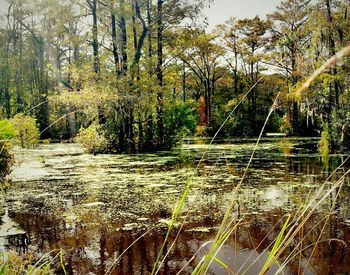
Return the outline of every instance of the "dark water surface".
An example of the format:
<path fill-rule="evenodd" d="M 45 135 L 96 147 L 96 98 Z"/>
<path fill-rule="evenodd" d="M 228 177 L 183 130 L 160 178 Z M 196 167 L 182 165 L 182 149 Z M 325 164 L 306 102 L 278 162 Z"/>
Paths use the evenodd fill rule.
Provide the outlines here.
<path fill-rule="evenodd" d="M 175 204 L 181 195 L 190 177 L 195 175 L 183 213 L 189 213 L 182 231 L 161 268 L 161 274 L 175 274 L 200 249 L 192 261 L 184 269 L 182 273 L 190 273 L 210 244 L 252 152 L 255 140 L 228 140 L 212 145 L 205 159 L 196 170 L 196 165 L 207 147 L 206 140 L 189 141 L 182 146 L 181 157 L 186 162 L 179 162 L 179 158 L 169 153 L 133 155 L 85 155 L 80 146 L 75 144 L 59 144 L 41 145 L 35 150 L 14 149 L 17 162 L 12 174 L 13 184 L 1 198 L 0 206 L 0 250 L 14 249 L 24 252 L 30 250 L 39 254 L 62 248 L 66 251 L 65 260 L 66 269 L 72 274 L 105 274 L 114 261 L 131 243 L 148 230 L 153 229 L 127 251 L 114 267 L 113 274 L 149 274 L 165 235 L 168 222 Z M 316 139 L 265 138 L 259 146 L 244 184 L 240 191 L 233 215 L 244 219 L 220 251 L 217 257 L 227 264 L 235 273 L 256 274 L 268 256 L 268 247 L 277 235 L 283 224 L 282 217 L 308 200 L 330 174 L 347 156 L 334 154 L 324 159 L 318 152 Z M 347 177 L 338 199 L 334 201 L 336 191 L 332 193 L 318 208 L 290 248 L 281 255 L 280 262 L 285 261 L 290 254 L 295 255 L 284 270 L 285 274 L 303 273 L 308 274 L 348 274 L 350 269 L 350 185 Z M 334 202 L 336 206 L 321 236 L 321 240 L 311 260 L 307 263 L 312 251 L 312 244 L 317 241 L 323 224 L 312 230 L 327 213 Z M 348 169 L 349 165 L 345 164 L 330 180 L 329 187 Z M 219 264 L 214 261 L 210 273 L 228 274 Z M 302 237 L 302 253 L 290 253 Z M 278 269 L 277 264 L 268 272 L 273 275 Z M 174 238 L 174 233 L 167 245 L 168 251 Z"/>

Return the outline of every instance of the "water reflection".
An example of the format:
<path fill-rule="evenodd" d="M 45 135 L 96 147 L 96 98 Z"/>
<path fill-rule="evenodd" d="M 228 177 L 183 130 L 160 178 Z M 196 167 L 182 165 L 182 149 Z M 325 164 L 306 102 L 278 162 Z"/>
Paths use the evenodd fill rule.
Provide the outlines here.
<path fill-rule="evenodd" d="M 17 240 L 6 243 L 6 249 L 12 248 L 26 251 L 29 243 L 34 251 L 41 252 L 62 248 L 67 252 L 65 260 L 68 272 L 78 274 L 104 274 L 114 260 L 140 235 L 151 228 L 156 227 L 151 233 L 139 240 L 122 258 L 115 267 L 113 274 L 148 274 L 151 270 L 158 251 L 163 241 L 167 222 L 177 199 L 184 189 L 190 175 L 196 174 L 186 207 L 191 212 L 182 232 L 161 269 L 161 274 L 171 274 L 180 269 L 204 243 L 214 238 L 215 231 L 238 183 L 254 146 L 254 140 L 232 140 L 228 143 L 219 143 L 212 146 L 206 158 L 196 172 L 195 167 L 206 148 L 206 144 L 194 142 L 185 144 L 182 150 L 193 156 L 193 163 L 178 164 L 176 156 L 170 154 L 156 155 L 85 155 L 79 146 L 72 144 L 43 145 L 37 150 L 14 150 L 20 163 L 13 172 L 13 187 L 8 191 L 5 215 L 0 226 L 5 227 L 7 217 L 21 229 L 21 233 L 15 234 Z M 236 216 L 245 216 L 245 221 L 228 241 L 219 256 L 234 271 L 247 269 L 253 260 L 244 261 L 252 254 L 251 260 L 262 254 L 261 263 L 267 256 L 266 249 L 277 235 L 282 225 L 281 218 L 288 211 L 297 207 L 309 197 L 346 156 L 330 156 L 327 167 L 322 161 L 322 157 L 317 151 L 317 140 L 303 139 L 269 139 L 264 139 L 257 152 L 235 208 Z M 350 185 L 347 178 L 337 201 L 333 200 L 337 194 L 333 192 L 303 229 L 304 235 L 297 236 L 301 240 L 304 236 L 303 247 L 311 246 L 290 262 L 285 274 L 294 274 L 304 268 L 307 273 L 326 274 L 330 272 L 343 273 L 350 271 L 350 249 L 344 245 L 350 242 L 349 221 Z M 337 206 L 321 238 L 333 240 L 320 243 L 308 267 L 306 263 L 312 252 L 312 244 L 317 240 L 321 228 L 311 232 L 314 225 L 333 204 Z M 246 274 L 255 274 L 259 266 L 259 261 L 248 269 Z M 199 256 L 184 269 L 188 274 L 198 262 Z M 211 271 L 217 274 L 226 273 L 216 263 Z M 344 172 L 345 168 L 333 176 L 330 181 L 334 181 Z M 282 260 L 287 258 L 292 251 L 292 247 L 282 255 Z M 9 234 L 3 234 L 0 240 L 9 239 Z M 167 246 L 169 248 L 174 237 L 172 235 Z"/>

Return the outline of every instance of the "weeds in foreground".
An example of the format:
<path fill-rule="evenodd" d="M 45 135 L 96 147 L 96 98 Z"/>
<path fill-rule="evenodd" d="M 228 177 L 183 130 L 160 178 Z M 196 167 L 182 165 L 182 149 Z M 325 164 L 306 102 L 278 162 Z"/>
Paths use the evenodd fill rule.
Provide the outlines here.
<path fill-rule="evenodd" d="M 0 254 L 0 275 L 15 275 L 26 274 L 28 275 L 55 274 L 55 271 L 52 267 L 55 261 L 59 260 L 60 266 L 63 274 L 67 275 L 63 259 L 64 251 L 60 250 L 56 255 L 52 256 L 55 252 L 55 250 L 49 252 L 44 255 L 38 260 L 34 261 L 34 256 L 32 252 L 28 252 L 24 254 L 20 254 L 12 250 L 5 253 Z"/>

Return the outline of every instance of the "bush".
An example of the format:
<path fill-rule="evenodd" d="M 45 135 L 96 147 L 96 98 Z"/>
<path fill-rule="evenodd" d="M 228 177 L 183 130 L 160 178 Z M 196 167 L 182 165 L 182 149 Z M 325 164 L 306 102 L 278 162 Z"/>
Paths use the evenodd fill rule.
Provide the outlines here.
<path fill-rule="evenodd" d="M 0 122 L 0 181 L 2 180 L 10 173 L 12 164 L 14 160 L 12 154 L 10 153 L 11 139 L 16 136 L 15 135 L 15 130 L 13 129 L 13 125 L 7 120 L 3 120 L 1 121 Z"/>
<path fill-rule="evenodd" d="M 180 101 L 172 101 L 167 107 L 165 115 L 165 132 L 166 134 L 165 139 L 165 144 L 170 148 L 176 145 L 182 138 L 191 134 L 195 131 L 197 125 L 198 117 L 196 102 L 192 101 L 183 102 L 179 100 Z"/>
<path fill-rule="evenodd" d="M 24 254 L 20 254 L 15 251 L 11 250 L 0 256 L 0 274 L 9 274 L 13 275 L 28 274 L 45 274 L 49 275 L 51 274 L 55 274 L 53 270 L 50 266 L 53 262 L 53 260 L 41 258 L 43 259 L 43 261 L 39 261 L 35 263 L 34 256 L 32 252 L 28 252 Z"/>
<path fill-rule="evenodd" d="M 281 122 L 280 131 L 283 133 L 289 136 L 292 135 L 293 131 L 293 128 L 291 124 L 287 114 L 285 114 L 282 118 L 280 124 Z"/>
<path fill-rule="evenodd" d="M 3 141 L 8 141 L 15 137 L 16 135 L 16 133 L 11 122 L 8 120 L 0 120 L 0 140 Z"/>
<path fill-rule="evenodd" d="M 0 142 L 0 181 L 2 181 L 11 171 L 11 166 L 12 166 L 14 161 L 13 156 L 10 152 L 10 143 L 8 142 Z"/>
<path fill-rule="evenodd" d="M 91 124 L 88 128 L 81 128 L 77 136 L 76 141 L 81 144 L 82 144 L 85 149 L 86 152 L 91 153 L 101 153 L 106 151 L 108 146 L 108 144 L 107 140 L 104 136 L 102 130 L 100 126 L 95 124 Z"/>
<path fill-rule="evenodd" d="M 15 129 L 17 138 L 22 148 L 32 148 L 38 143 L 40 134 L 36 124 L 36 120 L 30 116 L 25 115 L 21 113 L 18 113 L 11 121 Z"/>
<path fill-rule="evenodd" d="M 332 115 L 331 122 L 328 129 L 330 142 L 330 146 L 332 150 L 333 151 L 337 150 L 348 151 L 350 150 L 350 109 L 346 108 L 342 108 L 342 109 L 332 111 Z"/>
<path fill-rule="evenodd" d="M 195 132 L 195 136 L 198 137 L 203 137 L 207 136 L 207 126 L 202 125 L 198 125 L 196 128 Z"/>
<path fill-rule="evenodd" d="M 319 149 L 322 155 L 328 155 L 329 153 L 329 149 L 330 145 L 329 140 L 330 142 L 330 137 L 327 126 L 323 131 L 321 137 L 321 138 L 318 145 L 319 147 Z"/>

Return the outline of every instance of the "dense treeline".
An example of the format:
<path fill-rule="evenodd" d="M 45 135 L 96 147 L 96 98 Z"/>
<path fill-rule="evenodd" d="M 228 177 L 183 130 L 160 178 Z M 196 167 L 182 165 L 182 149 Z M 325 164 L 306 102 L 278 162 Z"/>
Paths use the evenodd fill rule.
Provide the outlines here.
<path fill-rule="evenodd" d="M 25 113 L 36 118 L 42 138 L 66 139 L 78 136 L 78 140 L 94 152 L 105 151 L 128 152 L 169 149 L 186 134 L 213 135 L 238 101 L 252 88 L 246 99 L 229 121 L 222 134 L 227 136 L 258 135 L 278 91 L 282 94 L 278 107 L 267 126 L 267 131 L 282 131 L 290 135 L 319 135 L 323 130 L 333 146 L 349 146 L 350 128 L 349 59 L 344 59 L 331 69 L 323 74 L 321 80 L 299 97 L 294 94 L 295 88 L 321 64 L 350 42 L 349 0 L 286 0 L 264 20 L 257 17 L 240 20 L 233 18 L 210 33 L 203 30 L 204 22 L 200 22 L 202 8 L 207 4 L 204 0 L 128 0 L 102 1 L 98 0 L 48 1 L 8 0 L 1 17 L 0 36 L 1 47 L 0 58 L 0 84 L 1 114 L 2 118 L 10 118 L 19 113 Z"/>

